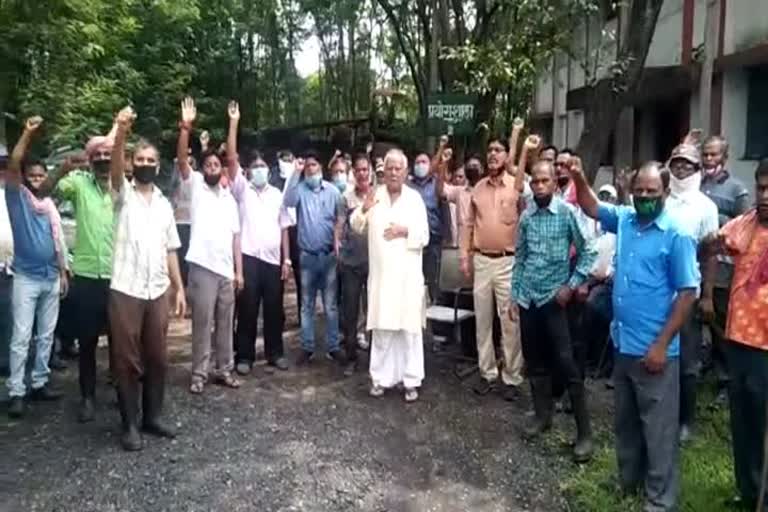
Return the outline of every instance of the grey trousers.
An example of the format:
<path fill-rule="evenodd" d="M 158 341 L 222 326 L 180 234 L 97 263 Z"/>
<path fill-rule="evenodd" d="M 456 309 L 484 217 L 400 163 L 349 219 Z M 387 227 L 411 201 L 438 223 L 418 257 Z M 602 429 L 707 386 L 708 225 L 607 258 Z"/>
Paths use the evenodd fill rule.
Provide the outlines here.
<path fill-rule="evenodd" d="M 193 351 L 192 380 L 206 382 L 210 371 L 214 376 L 222 376 L 230 373 L 233 368 L 233 338 L 234 288 L 233 281 L 195 264 L 190 264 L 188 278 L 188 294 L 192 310 L 192 335 Z M 211 372 L 211 362 L 214 366 Z M 213 344 L 213 358 L 211 356 Z"/>
<path fill-rule="evenodd" d="M 679 429 L 678 425 L 680 368 L 678 359 L 669 359 L 665 370 L 659 374 L 648 374 L 640 358 L 615 353 L 614 382 L 616 451 L 621 485 L 625 491 L 633 492 L 643 483 L 646 502 L 644 512 L 671 512 L 676 510 L 679 492 Z"/>
<path fill-rule="evenodd" d="M 730 418 L 736 483 L 740 496 L 754 508 L 759 492 L 764 449 L 764 439 L 766 427 L 766 408 L 768 404 L 768 351 L 760 350 L 735 342 L 727 342 L 726 349 L 728 368 L 730 372 L 729 393 Z"/>

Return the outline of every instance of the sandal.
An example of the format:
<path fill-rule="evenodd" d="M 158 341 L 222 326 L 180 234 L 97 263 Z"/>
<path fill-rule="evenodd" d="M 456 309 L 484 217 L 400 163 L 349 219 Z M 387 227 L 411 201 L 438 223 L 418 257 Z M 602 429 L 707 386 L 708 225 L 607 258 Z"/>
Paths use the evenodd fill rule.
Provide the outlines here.
<path fill-rule="evenodd" d="M 193 381 L 191 384 L 189 389 L 190 393 L 195 394 L 197 395 L 202 394 L 204 387 L 204 383 L 201 381 Z"/>
<path fill-rule="evenodd" d="M 231 374 L 229 373 L 220 376 L 215 379 L 215 383 L 222 386 L 234 389 L 241 388 L 241 381 Z"/>

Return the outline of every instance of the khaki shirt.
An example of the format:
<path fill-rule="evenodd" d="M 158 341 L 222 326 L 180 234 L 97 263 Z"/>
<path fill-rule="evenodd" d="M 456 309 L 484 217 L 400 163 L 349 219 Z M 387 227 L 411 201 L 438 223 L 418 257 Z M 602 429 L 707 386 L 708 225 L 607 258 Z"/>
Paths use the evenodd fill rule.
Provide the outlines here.
<path fill-rule="evenodd" d="M 514 253 L 517 234 L 517 227 L 519 218 L 518 207 L 519 193 L 515 188 L 514 177 L 504 172 L 500 177 L 493 181 L 488 177 L 481 179 L 472 190 L 470 203 L 466 213 L 460 217 L 460 248 L 462 257 L 467 257 L 474 251 L 480 252 L 497 253 L 505 252 Z"/>

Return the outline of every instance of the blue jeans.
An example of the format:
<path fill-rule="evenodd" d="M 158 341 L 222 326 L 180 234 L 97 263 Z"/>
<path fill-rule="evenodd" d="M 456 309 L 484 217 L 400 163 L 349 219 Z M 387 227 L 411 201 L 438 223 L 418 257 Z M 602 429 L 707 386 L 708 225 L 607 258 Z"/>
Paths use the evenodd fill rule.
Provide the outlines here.
<path fill-rule="evenodd" d="M 0 369 L 7 369 L 9 365 L 9 358 L 10 342 L 12 330 L 12 323 L 13 319 L 11 307 L 11 297 L 13 280 L 12 276 L 8 275 L 4 270 L 0 270 Z"/>
<path fill-rule="evenodd" d="M 339 351 L 339 325 L 337 295 L 337 260 L 333 253 L 323 254 L 325 253 L 314 254 L 302 251 L 300 257 L 302 297 L 301 306 L 301 344 L 304 351 L 315 352 L 315 339 L 314 324 L 316 296 L 318 291 L 322 291 L 322 298 L 326 320 L 326 340 L 328 353 Z"/>
<path fill-rule="evenodd" d="M 36 332 L 34 338 L 36 350 L 35 359 L 31 375 L 31 389 L 39 389 L 47 383 L 50 371 L 48 365 L 59 309 L 60 281 L 58 277 L 53 280 L 42 280 L 16 273 L 13 279 L 12 294 L 13 328 L 10 349 L 10 376 L 6 383 L 10 397 L 22 397 L 26 394 L 25 373 L 33 326 L 36 325 Z"/>

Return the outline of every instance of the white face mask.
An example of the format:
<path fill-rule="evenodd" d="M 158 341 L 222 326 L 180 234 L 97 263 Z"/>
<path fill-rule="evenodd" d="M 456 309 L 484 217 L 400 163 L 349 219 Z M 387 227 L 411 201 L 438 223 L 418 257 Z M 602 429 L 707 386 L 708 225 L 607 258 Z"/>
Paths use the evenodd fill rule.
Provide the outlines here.
<path fill-rule="evenodd" d="M 670 190 L 673 195 L 679 196 L 692 193 L 700 190 L 702 178 L 701 172 L 697 172 L 686 178 L 681 180 L 670 174 Z"/>
<path fill-rule="evenodd" d="M 422 178 L 426 177 L 429 171 L 429 167 L 427 164 L 419 163 L 414 165 L 414 175 L 419 178 Z"/>
<path fill-rule="evenodd" d="M 284 179 L 288 178 L 292 175 L 295 170 L 295 166 L 294 162 L 288 162 L 281 160 L 278 162 L 279 168 L 280 177 Z"/>

